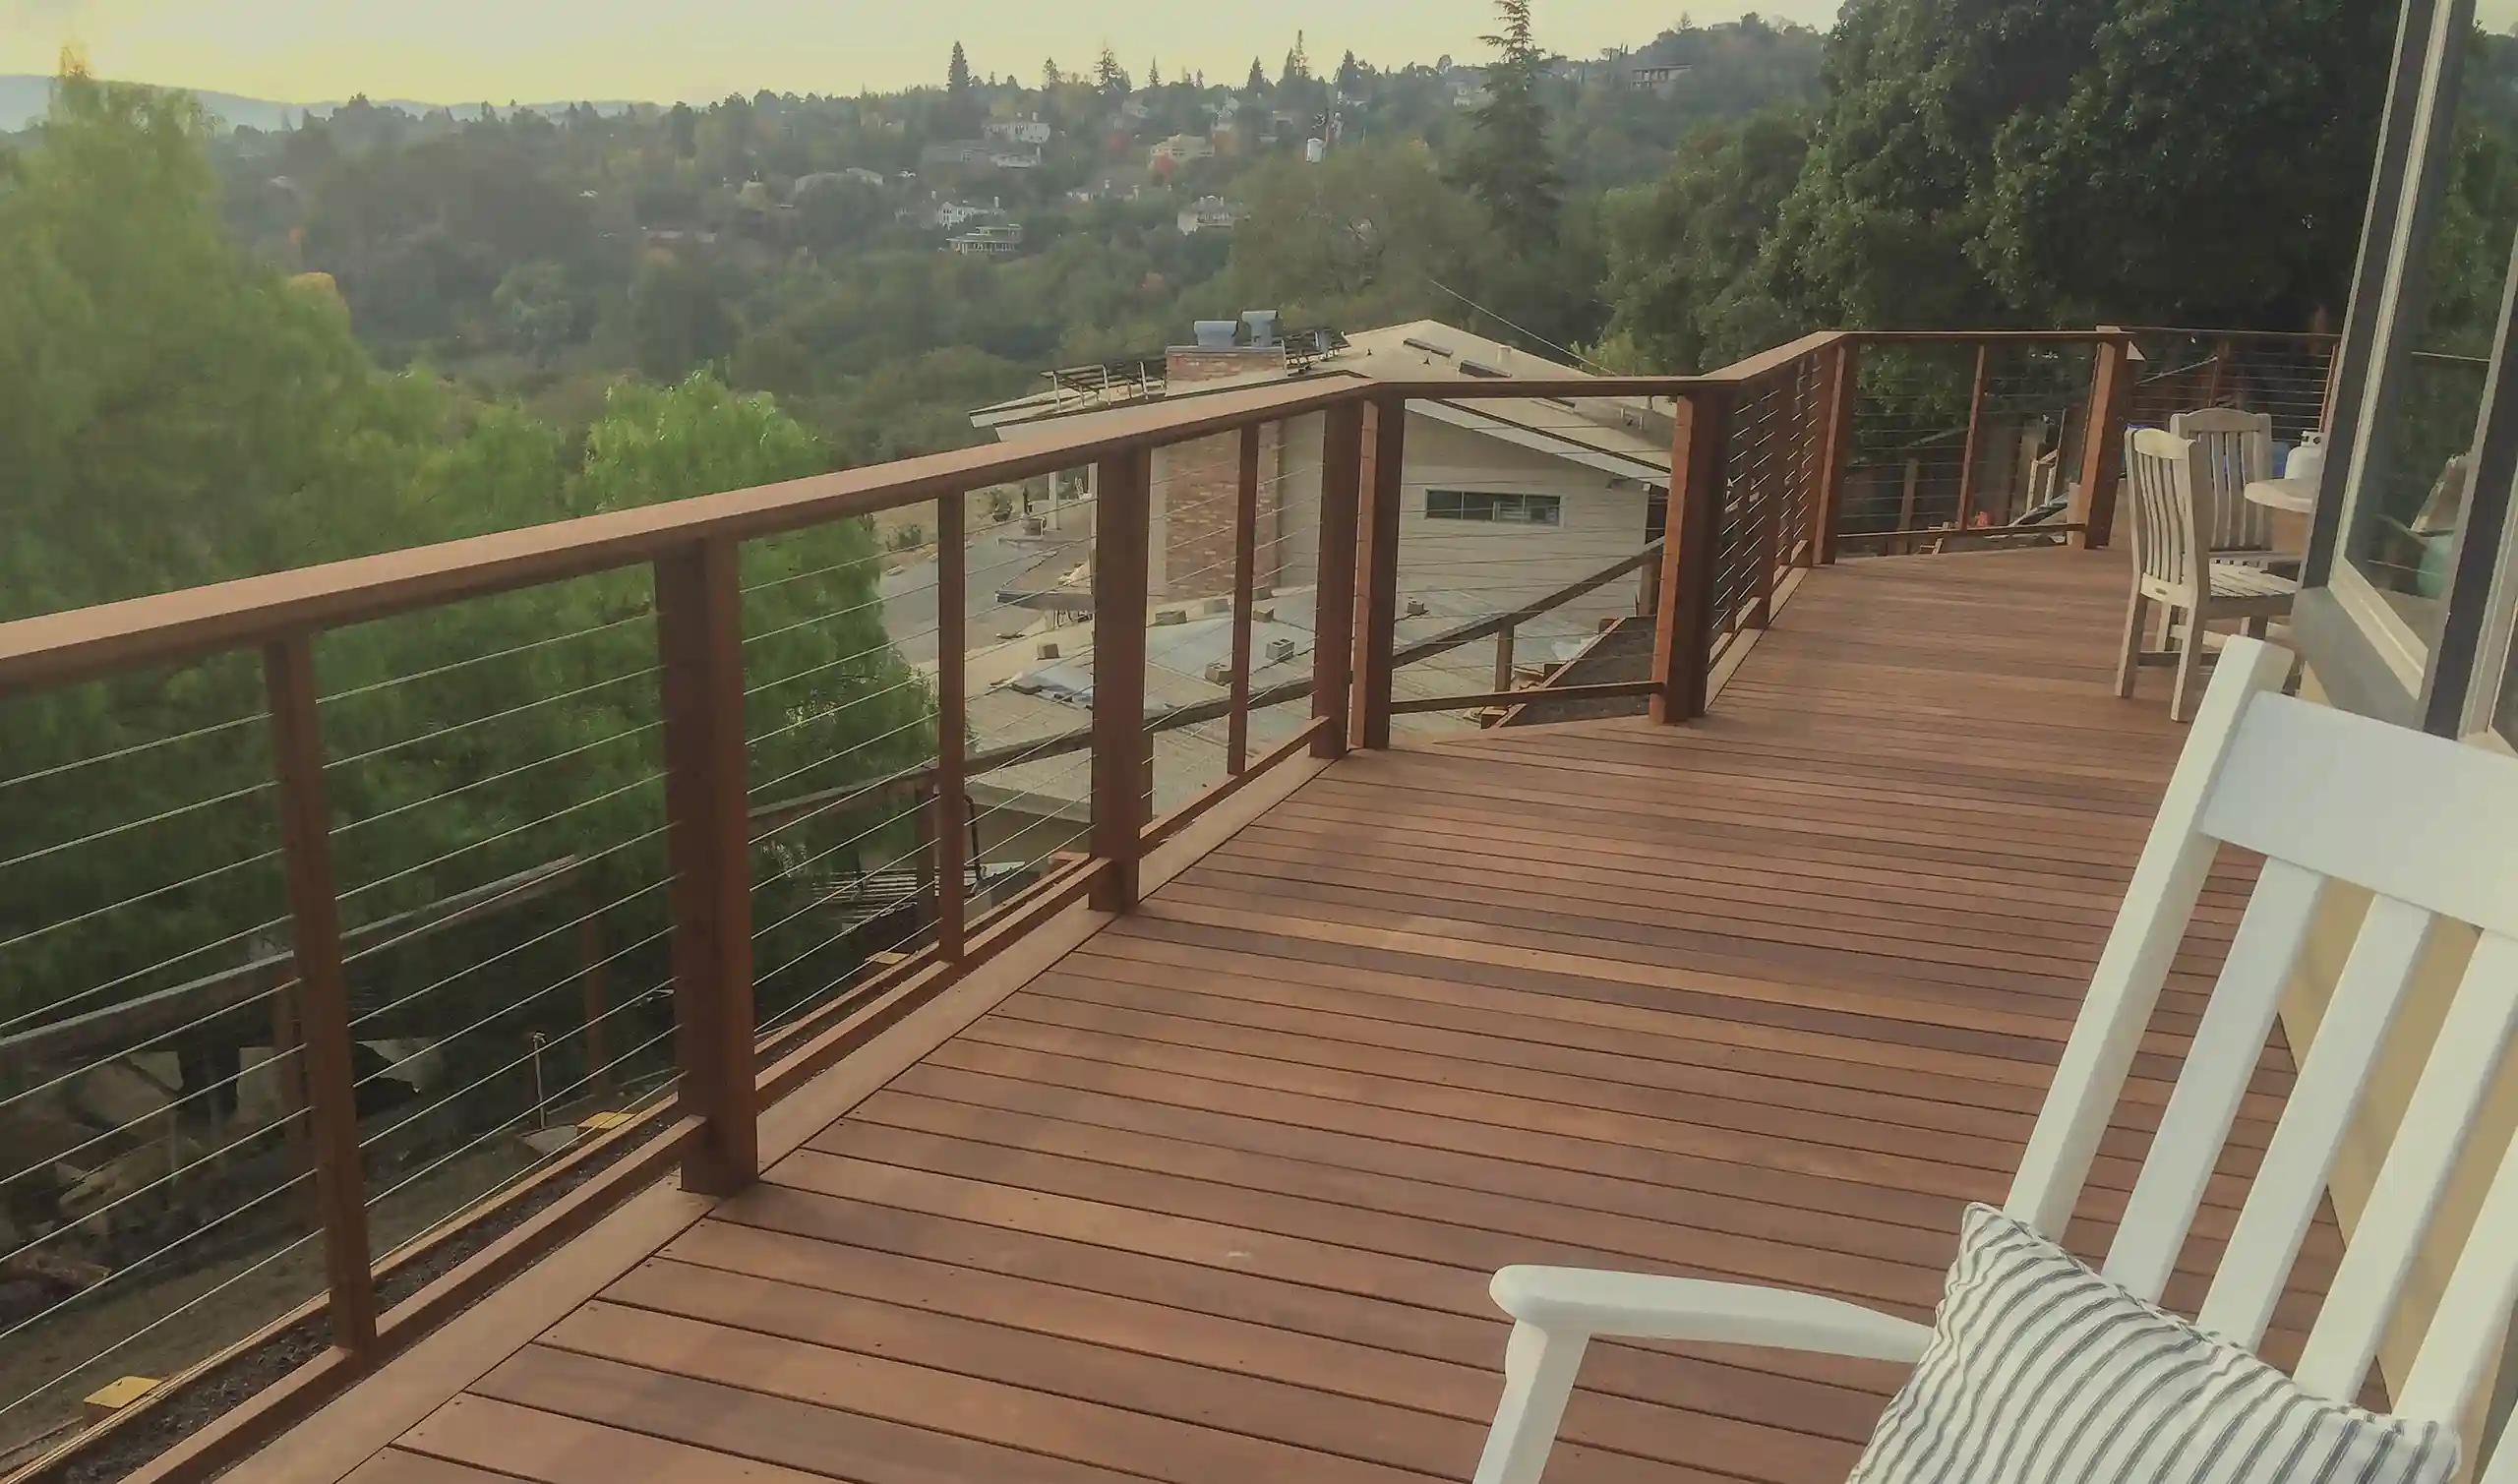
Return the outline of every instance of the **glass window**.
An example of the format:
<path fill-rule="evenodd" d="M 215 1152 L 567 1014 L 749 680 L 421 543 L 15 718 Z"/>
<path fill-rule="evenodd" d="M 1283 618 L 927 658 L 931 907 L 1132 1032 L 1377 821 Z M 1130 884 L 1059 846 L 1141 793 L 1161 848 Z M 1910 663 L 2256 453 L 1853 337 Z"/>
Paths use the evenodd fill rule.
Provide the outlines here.
<path fill-rule="evenodd" d="M 2434 60 L 2456 87 L 2441 151 L 2432 157 L 2430 176 L 2407 197 L 2423 203 L 2397 230 L 2398 276 L 2379 349 L 2377 394 L 2365 413 L 2363 451 L 2353 474 L 2340 556 L 2352 578 L 2335 584 L 2359 589 L 2367 609 L 2362 621 L 2393 630 L 2393 650 L 2417 673 L 2438 644 L 2456 546 L 2470 496 L 2471 455 L 2518 217 L 2518 139 L 2508 116 L 2509 75 L 2499 48 L 2474 28 L 2466 7 L 2443 5 Z"/>
<path fill-rule="evenodd" d="M 1424 514 L 1429 519 L 1440 519 L 1557 526 L 1561 524 L 1561 497 L 1526 494 L 1428 490 Z"/>

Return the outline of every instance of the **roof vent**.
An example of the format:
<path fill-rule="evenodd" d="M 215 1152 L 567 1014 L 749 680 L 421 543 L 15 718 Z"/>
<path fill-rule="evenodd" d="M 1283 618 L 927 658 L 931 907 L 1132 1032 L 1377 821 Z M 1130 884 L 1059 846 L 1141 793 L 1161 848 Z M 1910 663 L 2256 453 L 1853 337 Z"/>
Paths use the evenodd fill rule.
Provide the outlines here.
<path fill-rule="evenodd" d="M 1241 320 L 1250 329 L 1250 345 L 1259 348 L 1272 347 L 1278 343 L 1277 330 L 1279 312 L 1275 310 L 1256 310 L 1243 313 Z"/>
<path fill-rule="evenodd" d="M 1203 350 L 1230 350 L 1234 345 L 1239 323 L 1233 321 L 1196 321 L 1193 326 L 1197 347 Z"/>

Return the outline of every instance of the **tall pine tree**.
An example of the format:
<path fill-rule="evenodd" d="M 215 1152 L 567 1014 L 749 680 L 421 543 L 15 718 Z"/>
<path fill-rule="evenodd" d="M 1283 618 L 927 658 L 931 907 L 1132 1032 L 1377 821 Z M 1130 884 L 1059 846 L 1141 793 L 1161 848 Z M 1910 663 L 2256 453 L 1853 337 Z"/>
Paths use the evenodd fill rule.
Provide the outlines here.
<path fill-rule="evenodd" d="M 1494 0 L 1501 24 L 1499 32 L 1482 37 L 1497 53 L 1485 70 L 1486 101 L 1473 112 L 1471 134 L 1455 170 L 1459 183 L 1486 205 L 1506 242 L 1527 253 L 1554 242 L 1561 214 L 1562 178 L 1553 161 L 1546 139 L 1546 113 L 1540 92 L 1544 62 L 1533 36 L 1529 0 Z"/>
<path fill-rule="evenodd" d="M 948 67 L 948 94 L 956 103 L 967 98 L 972 88 L 972 79 L 963 44 L 958 39 L 953 42 Z"/>

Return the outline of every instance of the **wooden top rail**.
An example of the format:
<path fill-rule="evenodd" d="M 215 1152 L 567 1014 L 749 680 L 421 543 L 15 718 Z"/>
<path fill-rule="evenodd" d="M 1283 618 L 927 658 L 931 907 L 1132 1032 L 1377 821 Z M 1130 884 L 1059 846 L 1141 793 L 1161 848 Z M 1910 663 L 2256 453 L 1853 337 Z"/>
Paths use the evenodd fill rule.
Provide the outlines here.
<path fill-rule="evenodd" d="M 0 625 L 0 697 L 96 678 L 130 668 L 178 662 L 425 608 L 637 565 L 706 539 L 755 539 L 1101 461 L 1111 455 L 1314 413 L 1342 403 L 1427 399 L 1674 397 L 1755 380 L 1841 342 L 2122 342 L 2131 331 L 2106 326 L 2071 330 L 1835 330 L 1815 332 L 1702 376 L 1401 381 L 1365 379 L 1332 368 L 1290 382 L 1112 408 L 1087 421 L 1003 443 L 440 543 L 19 620 Z"/>

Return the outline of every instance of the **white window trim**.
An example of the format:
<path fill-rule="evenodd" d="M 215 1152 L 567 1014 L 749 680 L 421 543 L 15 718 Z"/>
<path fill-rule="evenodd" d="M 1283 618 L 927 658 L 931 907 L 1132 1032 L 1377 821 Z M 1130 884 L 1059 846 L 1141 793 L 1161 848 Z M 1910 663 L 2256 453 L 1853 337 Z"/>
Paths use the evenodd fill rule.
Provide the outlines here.
<path fill-rule="evenodd" d="M 2486 608 L 2487 619 L 2478 644 L 2474 670 L 2465 696 L 2465 713 L 2458 728 L 2463 739 L 2505 751 L 2518 751 L 2511 739 L 2504 738 L 2494 729 L 2493 718 L 2510 680 L 2509 669 L 2513 647 L 2518 647 L 2518 513 L 2505 521 Z"/>
<path fill-rule="evenodd" d="M 2359 567 L 2353 550 L 2368 466 L 2376 440 L 2378 413 L 2385 398 L 2399 337 L 2414 331 L 2403 320 L 2403 294 L 2413 256 L 2411 237 L 2428 182 L 2416 178 L 2407 181 L 2390 233 L 2388 257 L 2369 366 L 2372 372 L 2353 412 L 2357 429 L 2327 582 L 2339 605 L 2369 637 L 2379 656 L 2413 695 L 2421 695 L 2431 648 L 2402 621 Z M 2409 137 L 2419 148 L 2434 127 L 2448 48 L 2471 23 L 2471 5 L 2451 3 L 2438 6 L 2426 46 L 2417 111 Z M 2441 161 L 2442 168 L 2453 168 L 2453 158 Z"/>

